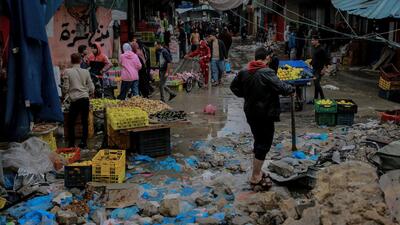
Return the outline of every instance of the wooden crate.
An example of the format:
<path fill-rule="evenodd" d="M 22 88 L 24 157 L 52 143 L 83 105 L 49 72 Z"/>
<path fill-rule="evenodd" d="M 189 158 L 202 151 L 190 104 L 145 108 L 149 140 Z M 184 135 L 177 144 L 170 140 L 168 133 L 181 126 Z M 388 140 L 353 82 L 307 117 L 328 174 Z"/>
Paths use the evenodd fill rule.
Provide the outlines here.
<path fill-rule="evenodd" d="M 130 141 L 130 137 L 129 133 L 121 133 L 112 129 L 113 128 L 109 125 L 107 125 L 107 136 L 108 146 L 112 147 L 116 147 L 120 149 L 124 149 L 126 150 L 132 148 Z"/>
<path fill-rule="evenodd" d="M 89 111 L 88 124 L 88 138 L 93 138 L 94 136 L 94 120 L 93 111 L 91 110 Z M 75 123 L 75 137 L 77 138 L 81 138 L 82 136 L 82 128 L 81 119 L 80 115 L 79 115 Z M 68 139 L 68 126 L 69 122 L 68 117 L 69 112 L 64 112 L 64 135 L 65 139 Z"/>

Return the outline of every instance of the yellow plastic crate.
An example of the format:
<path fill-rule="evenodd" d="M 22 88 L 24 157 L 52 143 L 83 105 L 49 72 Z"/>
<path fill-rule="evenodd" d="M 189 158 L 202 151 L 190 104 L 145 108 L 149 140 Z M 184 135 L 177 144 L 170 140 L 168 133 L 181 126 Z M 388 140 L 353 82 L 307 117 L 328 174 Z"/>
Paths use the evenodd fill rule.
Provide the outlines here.
<path fill-rule="evenodd" d="M 382 89 L 387 91 L 392 90 L 400 90 L 400 81 L 389 81 L 385 80 L 381 75 L 379 82 L 379 87 Z"/>
<path fill-rule="evenodd" d="M 114 130 L 129 129 L 140 127 L 148 126 L 149 124 L 149 118 L 147 112 L 146 112 L 139 108 L 133 107 L 114 107 L 116 108 L 111 108 L 107 109 L 107 114 L 108 122 Z"/>
<path fill-rule="evenodd" d="M 125 178 L 125 174 L 126 154 L 125 150 L 100 150 L 95 156 L 92 160 L 92 181 L 96 182 L 107 183 L 123 183 Z"/>
<path fill-rule="evenodd" d="M 38 136 L 41 140 L 45 142 L 49 145 L 51 150 L 54 151 L 58 150 L 57 149 L 57 145 L 56 138 L 54 136 L 53 132 L 49 132 L 49 133 L 42 135 Z"/>

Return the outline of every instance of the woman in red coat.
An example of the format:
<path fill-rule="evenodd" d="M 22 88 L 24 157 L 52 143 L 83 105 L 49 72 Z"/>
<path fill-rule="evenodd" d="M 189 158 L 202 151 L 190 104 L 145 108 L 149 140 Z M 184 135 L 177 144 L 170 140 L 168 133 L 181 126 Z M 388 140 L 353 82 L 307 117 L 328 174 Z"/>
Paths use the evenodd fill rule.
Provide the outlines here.
<path fill-rule="evenodd" d="M 200 40 L 200 47 L 196 50 L 192 52 L 185 56 L 185 58 L 192 58 L 197 56 L 200 58 L 199 62 L 200 66 L 200 70 L 203 75 L 206 86 L 208 84 L 209 76 L 209 64 L 211 56 L 211 52 L 209 47 L 208 46 L 206 41 L 202 40 L 201 42 Z"/>

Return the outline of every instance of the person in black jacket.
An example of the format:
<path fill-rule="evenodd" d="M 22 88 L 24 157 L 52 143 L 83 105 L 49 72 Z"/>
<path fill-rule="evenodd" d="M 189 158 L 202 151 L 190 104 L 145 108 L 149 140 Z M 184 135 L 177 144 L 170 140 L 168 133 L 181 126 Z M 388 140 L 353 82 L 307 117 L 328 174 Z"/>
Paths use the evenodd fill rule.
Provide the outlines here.
<path fill-rule="evenodd" d="M 225 68 L 225 59 L 228 59 L 225 45 L 223 41 L 218 39 L 213 32 L 211 30 L 207 38 L 207 41 L 209 45 L 211 54 L 211 67 L 212 83 L 215 85 L 221 84 L 222 76 L 224 74 Z"/>
<path fill-rule="evenodd" d="M 233 81 L 230 88 L 235 95 L 245 99 L 244 110 L 248 124 L 249 124 L 254 137 L 254 158 L 252 175 L 250 179 L 250 183 L 254 190 L 259 190 L 260 186 L 263 190 L 268 188 L 272 185 L 267 176 L 263 174 L 261 169 L 272 144 L 275 129 L 273 124 L 280 120 L 280 106 L 279 95 L 289 95 L 294 93 L 293 87 L 281 81 L 273 70 L 267 67 L 272 58 L 272 51 L 261 47 L 256 50 L 255 55 L 255 61 L 250 62 L 247 68 L 240 71 L 236 78 Z"/>
<path fill-rule="evenodd" d="M 183 58 L 186 54 L 186 44 L 187 42 L 186 35 L 185 31 L 182 26 L 180 27 L 179 28 L 179 37 L 178 35 L 179 46 L 180 54 L 180 58 L 183 59 Z"/>
<path fill-rule="evenodd" d="M 323 99 L 325 98 L 320 82 L 321 82 L 322 75 L 322 71 L 324 68 L 328 63 L 328 57 L 326 52 L 322 47 L 319 41 L 319 37 L 317 36 L 313 36 L 311 42 L 312 46 L 314 47 L 312 56 L 312 60 L 311 64 L 313 68 L 314 82 L 315 89 L 314 96 L 314 100 L 318 99 L 320 95 L 322 100 Z"/>

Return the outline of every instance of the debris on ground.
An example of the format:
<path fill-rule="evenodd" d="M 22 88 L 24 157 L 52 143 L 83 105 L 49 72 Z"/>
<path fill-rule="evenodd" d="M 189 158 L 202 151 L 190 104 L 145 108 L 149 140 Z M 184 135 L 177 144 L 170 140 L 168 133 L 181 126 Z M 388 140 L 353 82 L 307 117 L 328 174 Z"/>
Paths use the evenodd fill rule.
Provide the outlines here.
<path fill-rule="evenodd" d="M 253 193 L 247 181 L 251 171 L 253 142 L 250 134 L 231 134 L 223 137 L 194 141 L 188 154 L 176 154 L 160 158 L 154 158 L 143 155 L 131 155 L 127 157 L 127 170 L 124 184 L 109 184 L 87 183 L 85 190 L 73 189 L 68 190 L 54 178 L 46 170 L 40 171 L 46 175 L 46 188 L 39 186 L 33 190 L 44 190 L 42 196 L 36 191 L 33 198 L 21 203 L 16 202 L 3 213 L 5 220 L 28 224 L 105 224 L 119 224 L 129 220 L 132 224 L 276 224 L 294 225 L 305 224 L 397 224 L 393 218 L 398 218 L 396 186 L 391 182 L 398 173 L 389 173 L 381 177 L 380 190 L 376 169 L 370 162 L 370 157 L 378 152 L 379 147 L 367 140 L 384 136 L 387 142 L 395 141 L 400 135 L 399 127 L 394 124 L 381 124 L 376 120 L 347 127 L 339 127 L 319 133 L 301 133 L 297 138 L 298 151 L 291 152 L 291 137 L 289 132 L 280 132 L 276 137 L 263 169 L 277 183 L 267 192 Z M 9 183 L 8 188 L 12 190 L 20 174 L 5 170 L 3 183 Z M 12 199 L 6 190 L 1 196 L 10 203 Z M 25 188 L 32 189 L 36 184 L 26 183 Z M 305 184 L 304 190 L 298 187 Z M 48 164 L 52 166 L 50 158 Z"/>

